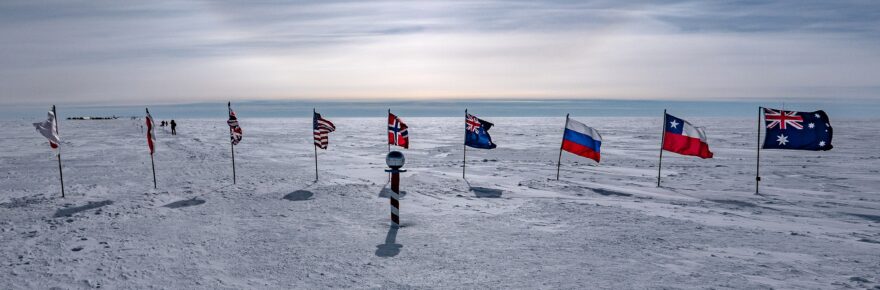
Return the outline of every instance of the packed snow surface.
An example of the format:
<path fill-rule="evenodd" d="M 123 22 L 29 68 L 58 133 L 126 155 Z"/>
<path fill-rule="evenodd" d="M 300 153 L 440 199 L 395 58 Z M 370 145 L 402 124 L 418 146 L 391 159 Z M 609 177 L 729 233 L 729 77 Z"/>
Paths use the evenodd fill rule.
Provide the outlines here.
<path fill-rule="evenodd" d="M 239 115 L 245 138 L 235 149 L 238 182 L 233 186 L 228 127 L 223 119 L 177 120 L 179 136 L 159 128 L 155 162 L 159 189 L 153 189 L 149 154 L 139 120 L 65 121 L 60 124 L 66 195 L 61 199 L 56 158 L 43 138 L 24 120 L 0 122 L 5 132 L 0 153 L 0 289 L 94 288 L 249 289 L 274 288 L 547 288 L 552 289 L 701 288 L 781 289 L 880 288 L 880 129 L 875 121 L 833 120 L 835 149 L 828 152 L 762 150 L 762 195 L 754 195 L 756 124 L 754 119 L 684 118 L 698 126 L 705 126 L 716 158 L 706 160 L 664 152 L 662 188 L 656 186 L 661 118 L 574 118 L 598 129 L 603 137 L 601 165 L 564 152 L 559 182 L 555 177 L 564 118 L 484 118 L 496 124 L 490 131 L 499 148 L 492 150 L 467 149 L 467 179 L 462 179 L 463 118 L 409 118 L 403 117 L 410 127 L 411 149 L 402 150 L 408 159 L 401 178 L 401 229 L 389 228 L 388 176 L 385 172 L 386 126 L 384 118 L 328 118 L 337 125 L 328 150 L 318 150 L 320 180 L 316 181 L 310 119 L 251 119 Z"/>

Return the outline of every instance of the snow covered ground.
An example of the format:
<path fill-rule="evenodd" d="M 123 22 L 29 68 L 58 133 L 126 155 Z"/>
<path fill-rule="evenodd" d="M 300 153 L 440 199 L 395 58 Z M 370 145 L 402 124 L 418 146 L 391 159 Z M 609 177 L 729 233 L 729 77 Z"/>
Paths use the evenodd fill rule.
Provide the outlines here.
<path fill-rule="evenodd" d="M 484 118 L 497 124 L 490 132 L 499 147 L 494 150 L 468 149 L 468 181 L 461 178 L 463 118 L 406 118 L 412 139 L 402 184 L 402 229 L 390 229 L 384 156 L 387 151 L 384 118 L 329 118 L 339 129 L 330 135 L 330 150 L 319 152 L 321 179 L 315 183 L 310 119 L 251 119 L 240 115 L 245 138 L 235 151 L 239 184 L 232 185 L 226 120 L 179 120 L 178 137 L 160 131 L 156 164 L 159 190 L 153 190 L 145 138 L 134 121 L 61 121 L 67 198 L 60 198 L 55 159 L 44 139 L 26 121 L 1 121 L 6 134 L 0 141 L 0 289 L 109 288 L 235 289 L 240 288 L 605 288 L 880 289 L 880 130 L 875 122 L 833 120 L 835 149 L 829 152 L 762 151 L 763 196 L 754 195 L 756 125 L 753 119 L 684 118 L 707 129 L 715 159 L 707 160 L 664 153 L 663 188 L 655 187 L 660 129 L 659 118 L 574 118 L 597 128 L 604 135 L 602 165 L 564 153 L 560 182 L 553 179 L 564 118 Z"/>

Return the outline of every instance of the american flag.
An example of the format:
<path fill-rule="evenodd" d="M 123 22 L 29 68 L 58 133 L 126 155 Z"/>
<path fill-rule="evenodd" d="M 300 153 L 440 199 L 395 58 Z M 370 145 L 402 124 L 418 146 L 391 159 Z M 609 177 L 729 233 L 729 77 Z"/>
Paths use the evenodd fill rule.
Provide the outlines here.
<path fill-rule="evenodd" d="M 408 149 L 408 126 L 400 120 L 400 118 L 393 114 L 389 112 L 388 119 L 388 138 L 389 144 L 399 146 Z"/>
<path fill-rule="evenodd" d="M 230 132 L 231 142 L 233 145 L 237 145 L 241 141 L 242 137 L 242 130 L 239 125 L 237 118 L 234 112 L 231 108 L 231 102 L 228 103 L 229 115 L 229 119 L 227 122 L 230 128 Z"/>
<path fill-rule="evenodd" d="M 148 145 L 150 152 L 151 156 L 155 151 L 155 141 L 156 143 L 154 128 L 155 125 L 152 117 L 150 114 L 148 109 L 144 109 L 146 110 L 146 120 L 145 120 L 147 128 L 147 139 Z"/>
<path fill-rule="evenodd" d="M 335 127 L 333 123 L 328 120 L 322 118 L 319 113 L 314 112 L 313 118 L 313 122 L 314 142 L 315 146 L 322 149 L 327 149 L 329 141 L 328 137 L 329 133 L 335 131 Z"/>

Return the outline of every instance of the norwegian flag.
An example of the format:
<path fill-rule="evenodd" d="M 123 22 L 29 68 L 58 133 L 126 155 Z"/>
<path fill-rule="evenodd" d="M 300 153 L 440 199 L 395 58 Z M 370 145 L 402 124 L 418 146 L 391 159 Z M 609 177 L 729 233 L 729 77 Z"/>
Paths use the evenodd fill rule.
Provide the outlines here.
<path fill-rule="evenodd" d="M 321 117 L 320 113 L 313 112 L 313 122 L 314 144 L 317 148 L 326 149 L 328 148 L 329 141 L 328 137 L 329 133 L 335 131 L 335 125 L 331 122 Z"/>
<path fill-rule="evenodd" d="M 42 135 L 47 138 L 52 149 L 58 149 L 60 142 L 60 137 L 58 131 L 57 122 L 56 124 L 57 119 L 54 112 L 54 106 L 53 109 L 48 112 L 48 117 L 45 121 L 37 123 L 33 123 L 37 131 Z"/>
<path fill-rule="evenodd" d="M 397 116 L 393 114 L 389 110 L 388 119 L 388 144 L 392 145 L 396 145 L 408 149 L 408 126 Z"/>
<path fill-rule="evenodd" d="M 156 142 L 154 128 L 154 123 L 153 119 L 150 114 L 148 109 L 144 109 L 146 110 L 146 120 L 145 120 L 147 128 L 146 133 L 147 131 L 147 141 L 151 156 L 155 151 L 155 144 Z"/>
<path fill-rule="evenodd" d="M 237 145 L 241 141 L 242 137 L 242 130 L 239 125 L 236 115 L 231 108 L 231 102 L 228 103 L 229 118 L 227 122 L 230 128 L 230 136 L 232 145 Z"/>

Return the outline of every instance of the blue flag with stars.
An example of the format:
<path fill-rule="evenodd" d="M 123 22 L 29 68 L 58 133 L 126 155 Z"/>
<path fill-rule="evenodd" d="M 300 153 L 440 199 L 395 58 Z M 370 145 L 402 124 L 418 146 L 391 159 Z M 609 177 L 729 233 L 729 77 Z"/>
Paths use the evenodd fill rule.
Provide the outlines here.
<path fill-rule="evenodd" d="M 764 120 L 766 127 L 766 134 L 762 149 L 782 149 L 823 151 L 832 149 L 833 147 L 831 143 L 833 131 L 827 114 L 821 110 L 813 112 L 803 112 L 778 110 L 767 108 L 763 108 L 764 114 Z"/>

